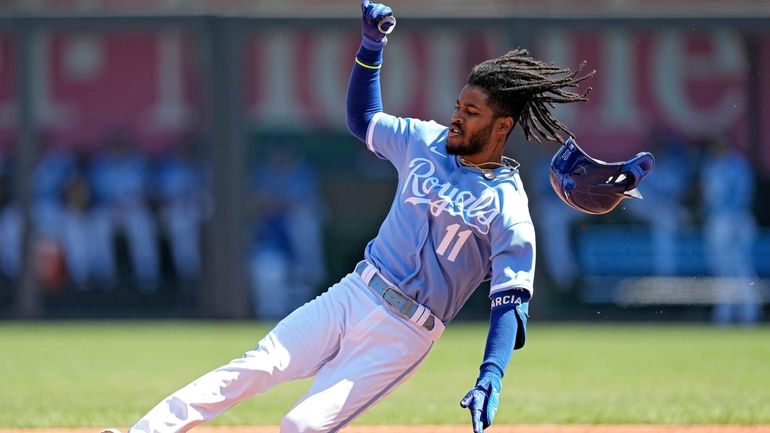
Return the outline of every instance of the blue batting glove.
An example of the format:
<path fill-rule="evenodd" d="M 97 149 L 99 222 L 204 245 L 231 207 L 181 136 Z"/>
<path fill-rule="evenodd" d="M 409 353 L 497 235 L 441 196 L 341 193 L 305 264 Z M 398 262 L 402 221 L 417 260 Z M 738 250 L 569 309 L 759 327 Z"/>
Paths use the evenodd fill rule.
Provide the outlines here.
<path fill-rule="evenodd" d="M 366 48 L 373 51 L 381 50 L 387 42 L 386 34 L 395 23 L 395 20 L 387 19 L 380 27 L 380 22 L 387 16 L 393 17 L 393 12 L 391 8 L 385 5 L 377 3 L 372 3 L 368 0 L 362 0 L 361 9 L 362 7 L 362 45 Z"/>
<path fill-rule="evenodd" d="M 499 395 L 501 388 L 501 380 L 497 375 L 491 374 L 482 374 L 477 381 L 476 386 L 468 392 L 460 402 L 461 407 L 469 409 L 474 433 L 481 433 L 492 424 L 499 405 Z"/>

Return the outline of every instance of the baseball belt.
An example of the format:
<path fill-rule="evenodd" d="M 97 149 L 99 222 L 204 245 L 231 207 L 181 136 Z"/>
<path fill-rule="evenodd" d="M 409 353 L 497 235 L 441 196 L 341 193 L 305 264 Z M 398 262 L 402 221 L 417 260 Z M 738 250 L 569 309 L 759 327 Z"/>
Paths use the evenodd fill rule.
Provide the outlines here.
<path fill-rule="evenodd" d="M 390 306 L 407 319 L 415 323 L 429 331 L 433 331 L 436 319 L 429 309 L 405 295 L 384 280 L 378 273 L 375 267 L 365 261 L 361 261 L 355 268 L 355 272 L 360 275 L 364 282 Z"/>

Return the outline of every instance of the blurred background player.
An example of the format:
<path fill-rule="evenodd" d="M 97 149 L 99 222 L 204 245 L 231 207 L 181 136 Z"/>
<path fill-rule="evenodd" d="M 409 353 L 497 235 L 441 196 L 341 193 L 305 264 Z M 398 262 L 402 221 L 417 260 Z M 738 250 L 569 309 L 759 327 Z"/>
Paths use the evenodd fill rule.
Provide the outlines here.
<path fill-rule="evenodd" d="M 565 291 L 572 290 L 580 275 L 580 268 L 576 255 L 573 230 L 577 223 L 586 218 L 585 214 L 565 205 L 557 195 L 553 193 L 549 178 L 549 172 L 548 167 L 554 155 L 544 146 L 534 146 L 532 164 L 530 173 L 533 179 L 532 186 L 536 194 L 534 210 L 537 216 L 535 223 L 539 234 L 541 256 L 548 276 L 558 290 Z"/>
<path fill-rule="evenodd" d="M 60 231 L 57 237 L 60 241 L 64 252 L 64 256 L 70 281 L 75 289 L 80 291 L 98 287 L 93 283 L 112 284 L 107 279 L 111 275 L 106 275 L 97 268 L 103 259 L 98 255 L 104 252 L 94 247 L 99 241 L 98 232 L 94 230 L 96 220 L 93 205 L 91 185 L 88 178 L 89 160 L 83 155 L 79 155 L 74 158 L 74 164 L 63 184 L 60 193 L 62 200 Z"/>
<path fill-rule="evenodd" d="M 267 157 L 253 168 L 250 180 L 250 204 L 255 217 L 253 238 L 249 256 L 249 272 L 252 291 L 252 302 L 255 318 L 277 321 L 313 297 L 316 287 L 325 277 L 325 263 L 322 234 L 321 230 L 325 213 L 314 168 L 297 153 L 293 143 L 279 142 L 268 146 L 271 150 Z"/>
<path fill-rule="evenodd" d="M 687 162 L 696 159 L 687 149 L 684 139 L 671 131 L 666 131 L 662 128 L 652 128 L 649 143 L 656 156 L 655 174 L 646 181 L 644 191 L 644 201 L 627 201 L 630 213 L 648 225 L 651 234 L 652 254 L 652 274 L 660 276 L 672 276 L 678 274 L 676 237 L 684 226 L 692 223 L 685 201 L 689 192 L 687 188 L 690 184 L 689 180 L 694 178 L 697 174 L 693 164 Z"/>
<path fill-rule="evenodd" d="M 752 207 L 755 190 L 755 181 L 753 169 L 744 156 L 723 138 L 718 136 L 708 138 L 705 142 L 706 155 L 703 161 L 701 173 L 701 188 L 705 218 L 704 231 L 709 261 L 713 276 L 726 278 L 731 283 L 718 287 L 718 299 L 712 311 L 712 320 L 719 325 L 734 323 L 750 325 L 758 321 L 761 311 L 761 294 L 755 280 L 757 276 L 754 267 L 753 259 L 751 255 L 757 229 Z"/>
<path fill-rule="evenodd" d="M 9 159 L 0 153 L 0 289 L 4 288 L 6 284 L 15 279 L 18 275 L 21 267 L 23 222 L 19 206 L 14 197 L 12 177 L 13 170 L 12 163 Z"/>
<path fill-rule="evenodd" d="M 202 224 L 210 207 L 208 193 L 209 175 L 207 167 L 197 158 L 198 138 L 191 134 L 178 141 L 171 151 L 165 154 L 158 163 L 153 178 L 153 188 L 151 196 L 157 202 L 159 222 L 167 237 L 175 276 L 184 283 L 188 283 L 199 280 L 201 269 Z"/>
<path fill-rule="evenodd" d="M 158 290 L 159 276 L 159 257 L 156 237 L 157 227 L 147 203 L 148 166 L 145 158 L 133 149 L 132 145 L 124 135 L 116 133 L 109 136 L 103 153 L 96 156 L 92 162 L 89 178 L 93 189 L 94 206 L 94 232 L 97 240 L 93 246 L 97 251 L 99 262 L 97 266 L 102 281 L 114 282 L 117 274 L 117 269 L 114 242 L 119 233 L 125 236 L 132 271 L 137 283 L 137 290 L 143 293 L 153 293 Z"/>

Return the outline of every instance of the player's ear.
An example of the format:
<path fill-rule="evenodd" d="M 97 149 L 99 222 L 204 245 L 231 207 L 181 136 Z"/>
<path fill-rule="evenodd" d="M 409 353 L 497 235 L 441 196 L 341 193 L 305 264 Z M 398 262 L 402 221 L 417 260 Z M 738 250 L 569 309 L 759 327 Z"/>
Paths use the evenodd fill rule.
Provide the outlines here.
<path fill-rule="evenodd" d="M 511 116 L 502 116 L 497 119 L 497 129 L 501 134 L 508 135 L 512 130 L 515 125 L 515 119 Z"/>

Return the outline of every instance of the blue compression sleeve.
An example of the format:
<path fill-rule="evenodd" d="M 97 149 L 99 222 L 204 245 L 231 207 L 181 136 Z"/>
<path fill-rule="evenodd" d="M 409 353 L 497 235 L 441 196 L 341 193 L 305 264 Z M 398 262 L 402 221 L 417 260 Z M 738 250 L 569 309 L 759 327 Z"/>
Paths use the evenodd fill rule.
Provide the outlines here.
<path fill-rule="evenodd" d="M 502 379 L 514 349 L 520 349 L 524 345 L 526 338 L 526 328 L 529 302 L 529 293 L 523 289 L 512 289 L 493 295 L 489 330 L 487 338 L 483 361 L 480 367 L 480 379 L 492 375 Z"/>
<path fill-rule="evenodd" d="M 349 81 L 347 95 L 347 126 L 350 132 L 362 141 L 366 142 L 366 134 L 370 121 L 375 114 L 383 111 L 382 104 L 380 82 L 380 68 L 382 64 L 383 49 L 374 51 L 361 46 L 356 56 L 356 60 Z"/>

